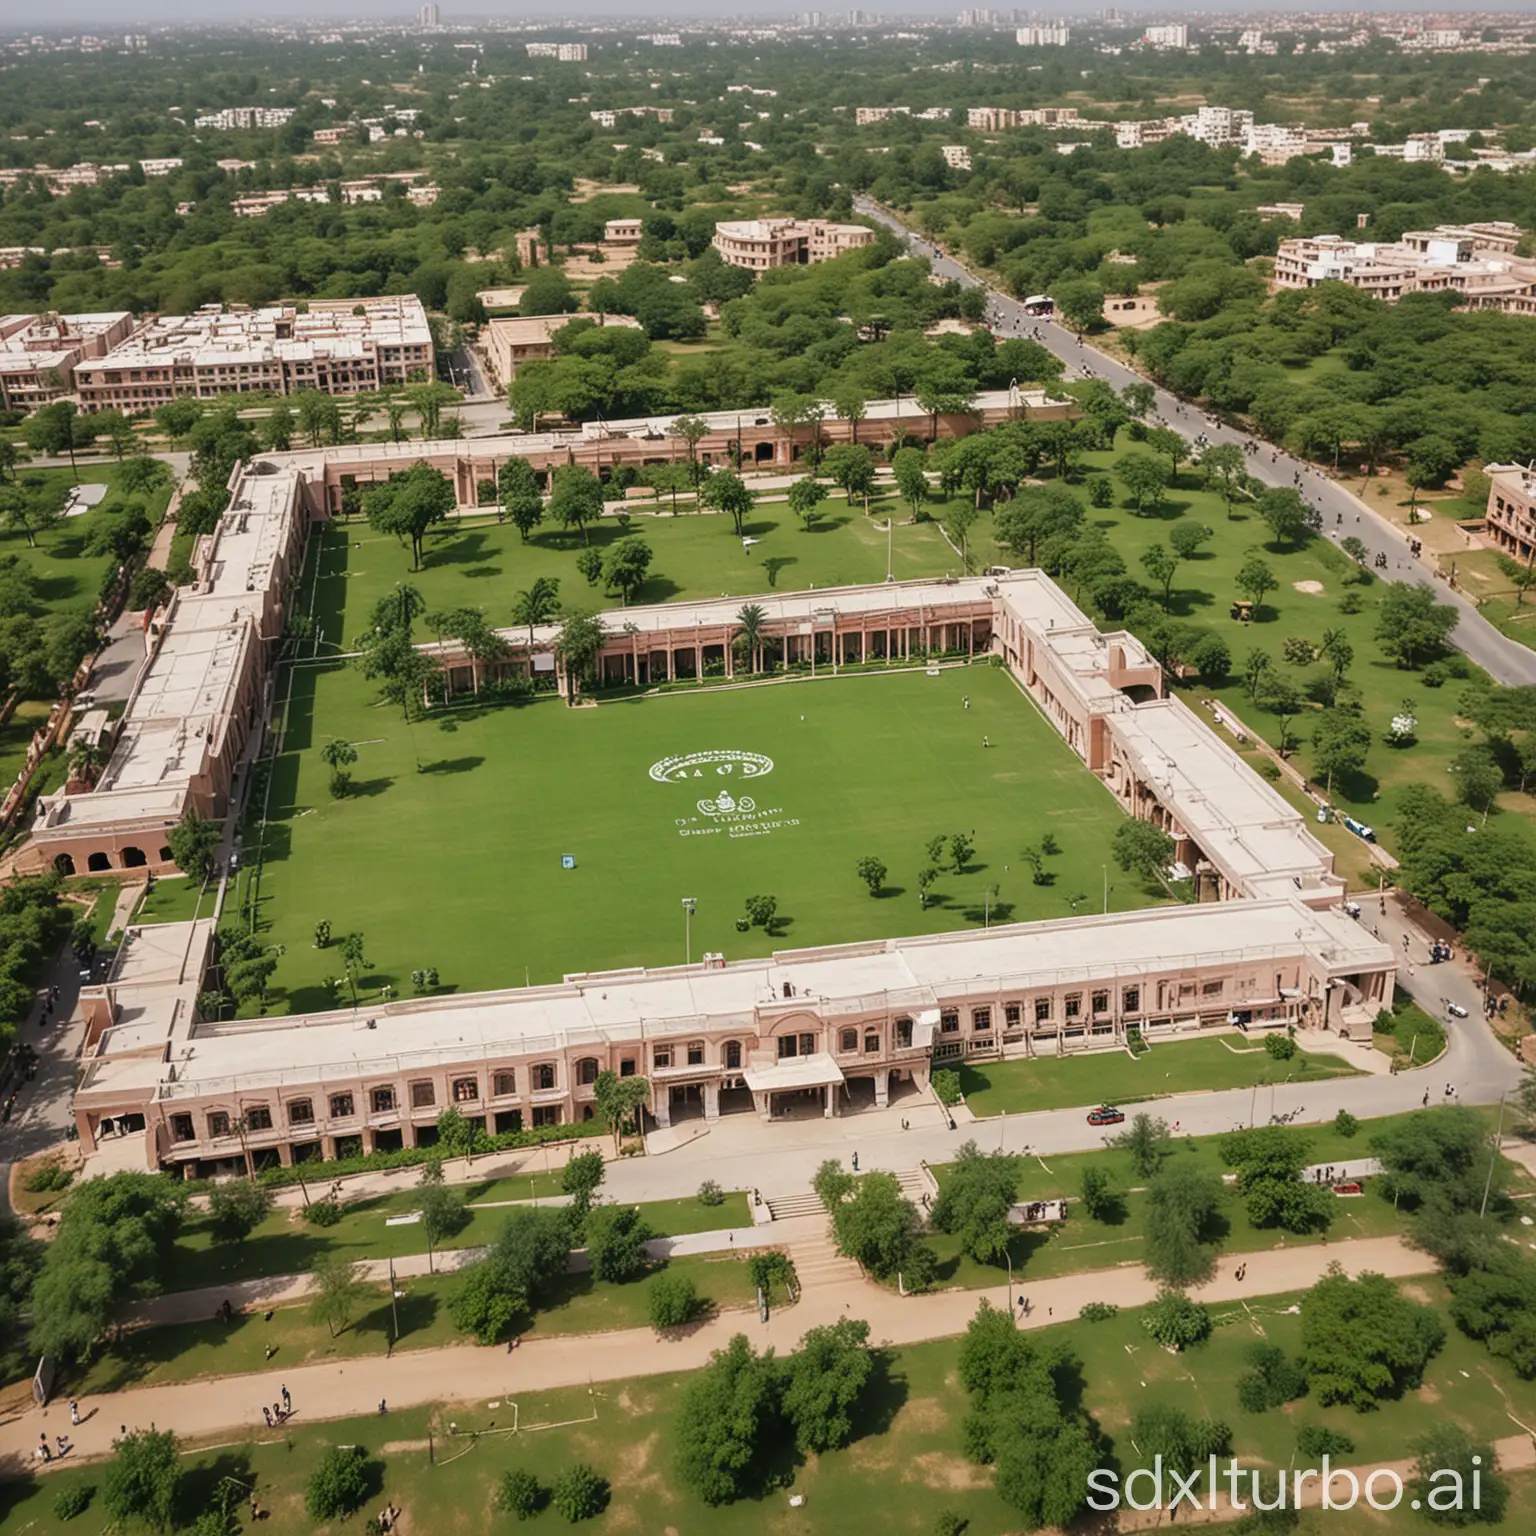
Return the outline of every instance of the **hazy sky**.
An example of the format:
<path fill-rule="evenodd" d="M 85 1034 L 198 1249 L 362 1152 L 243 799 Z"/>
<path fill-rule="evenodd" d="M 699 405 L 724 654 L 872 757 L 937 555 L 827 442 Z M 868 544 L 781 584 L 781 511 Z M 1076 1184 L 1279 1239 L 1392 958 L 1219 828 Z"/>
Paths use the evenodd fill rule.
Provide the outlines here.
<path fill-rule="evenodd" d="M 119 27 L 182 20 L 201 22 L 292 17 L 360 18 L 368 16 L 396 20 L 414 16 L 418 6 L 398 0 L 225 0 L 213 8 L 204 0 L 54 0 L 42 7 L 34 0 L 0 0 L 0 28 L 29 30 L 95 24 Z M 585 0 L 577 9 L 585 18 L 614 17 L 637 19 L 666 16 L 761 16 L 793 14 L 813 7 L 831 13 L 850 8 L 847 0 L 671 0 Z M 444 21 L 545 14 L 552 18 L 567 14 L 554 0 L 537 0 L 529 9 L 500 0 L 452 0 L 439 6 Z M 953 16 L 976 0 L 865 0 L 860 8 L 882 15 Z M 1358 0 L 1302 0 L 1305 10 L 1409 10 L 1414 6 Z M 1053 5 L 1046 3 L 995 6 L 1046 15 L 1094 14 L 1100 7 L 1096 0 Z M 1123 14 L 1143 11 L 1198 16 L 1198 12 L 1151 0 L 1117 0 Z M 1223 0 L 1208 7 L 1211 11 L 1280 10 L 1274 0 Z M 1479 9 L 1488 0 L 1438 0 L 1433 13 Z M 1528 8 L 1506 0 L 1512 11 Z"/>

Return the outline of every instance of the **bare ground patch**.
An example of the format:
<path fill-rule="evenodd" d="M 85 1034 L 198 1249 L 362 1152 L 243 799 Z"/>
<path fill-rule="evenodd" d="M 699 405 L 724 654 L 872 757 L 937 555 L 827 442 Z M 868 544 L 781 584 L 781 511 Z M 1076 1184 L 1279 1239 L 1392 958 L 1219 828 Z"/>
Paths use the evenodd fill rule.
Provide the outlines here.
<path fill-rule="evenodd" d="M 912 1463 L 922 1481 L 929 1487 L 953 1491 L 971 1491 L 991 1486 L 991 1475 L 988 1470 L 973 1465 L 950 1453 L 931 1452 L 914 1457 Z"/>
<path fill-rule="evenodd" d="M 892 1425 L 892 1432 L 897 1433 L 911 1431 L 922 1434 L 937 1432 L 945 1427 L 949 1420 L 949 1414 L 939 1400 L 932 1398 L 917 1398 L 909 1401 L 901 1407 Z"/>
<path fill-rule="evenodd" d="M 1307 579 L 1296 581 L 1292 583 L 1294 590 L 1309 595 L 1318 595 L 1324 592 L 1324 584 L 1316 580 Z"/>

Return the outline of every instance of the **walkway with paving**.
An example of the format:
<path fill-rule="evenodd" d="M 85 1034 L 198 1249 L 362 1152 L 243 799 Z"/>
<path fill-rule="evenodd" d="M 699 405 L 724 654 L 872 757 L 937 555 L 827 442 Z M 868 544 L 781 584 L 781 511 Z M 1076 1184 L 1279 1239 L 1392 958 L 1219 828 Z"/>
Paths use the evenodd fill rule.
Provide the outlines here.
<path fill-rule="evenodd" d="M 735 1333 L 746 1332 L 756 1347 L 789 1352 L 809 1329 L 852 1315 L 869 1321 L 873 1344 L 898 1346 L 962 1334 L 982 1299 L 1013 1309 L 1014 1288 L 997 1287 L 904 1298 L 862 1279 L 849 1280 L 845 1260 L 822 1271 L 807 1263 L 800 1302 L 758 1322 L 750 1310 L 726 1312 L 677 1337 L 660 1337 L 648 1329 L 532 1340 L 514 1350 L 470 1345 L 415 1351 L 156 1387 L 81 1401 L 83 1423 L 71 1431 L 67 1399 L 17 1415 L 0 1426 L 0 1476 L 28 1471 L 39 1433 L 70 1432 L 76 1448 L 70 1460 L 108 1456 L 119 1426 L 155 1425 L 191 1439 L 265 1438 L 259 1409 L 289 1387 L 298 1425 L 370 1414 L 383 1402 L 395 1408 L 513 1398 L 520 1393 L 699 1368 Z M 1192 1293 L 1203 1302 L 1223 1302 L 1308 1288 L 1336 1261 L 1353 1275 L 1368 1270 L 1400 1278 L 1431 1271 L 1432 1261 L 1395 1239 L 1370 1239 L 1224 1258 L 1211 1282 Z M 1089 1300 L 1136 1308 L 1154 1300 L 1159 1287 L 1138 1266 L 1034 1282 L 1028 1288 L 1029 1311 L 1019 1326 L 1035 1328 L 1073 1319 Z M 1246 1269 L 1243 1282 L 1234 1277 L 1238 1262 Z"/>

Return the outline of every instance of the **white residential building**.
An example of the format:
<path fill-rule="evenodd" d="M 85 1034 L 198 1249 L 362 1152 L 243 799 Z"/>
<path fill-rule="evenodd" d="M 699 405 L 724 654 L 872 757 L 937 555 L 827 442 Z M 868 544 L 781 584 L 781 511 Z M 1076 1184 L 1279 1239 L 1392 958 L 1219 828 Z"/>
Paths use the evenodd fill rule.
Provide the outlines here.
<path fill-rule="evenodd" d="M 1046 24 L 1021 27 L 1016 31 L 1016 41 L 1021 47 L 1059 47 L 1068 45 L 1071 35 L 1070 28 L 1064 24 Z"/>
<path fill-rule="evenodd" d="M 1146 29 L 1141 40 L 1148 47 L 1166 50 L 1185 50 L 1188 46 L 1188 27 L 1184 24 L 1151 26 Z"/>
<path fill-rule="evenodd" d="M 251 107 L 226 108 L 214 113 L 196 116 L 194 124 L 195 128 L 228 131 L 281 127 L 294 116 L 295 108 Z"/>

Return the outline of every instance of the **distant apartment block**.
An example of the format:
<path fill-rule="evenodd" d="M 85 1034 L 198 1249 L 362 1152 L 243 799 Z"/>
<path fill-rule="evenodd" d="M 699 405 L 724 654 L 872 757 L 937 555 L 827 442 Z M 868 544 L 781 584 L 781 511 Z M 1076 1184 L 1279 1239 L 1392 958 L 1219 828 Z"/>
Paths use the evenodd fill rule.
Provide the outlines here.
<path fill-rule="evenodd" d="M 1144 31 L 1141 41 L 1148 47 L 1167 50 L 1183 50 L 1188 48 L 1188 27 L 1184 24 L 1150 26 Z"/>
<path fill-rule="evenodd" d="M 228 131 L 281 127 L 294 116 L 295 109 L 250 106 L 223 109 L 214 113 L 198 115 L 194 123 L 195 128 Z"/>
<path fill-rule="evenodd" d="M 226 311 L 212 305 L 187 316 L 159 317 L 147 322 L 105 356 L 76 366 L 75 385 L 83 409 L 147 410 L 178 397 L 210 398 L 225 394 L 267 392 L 282 395 L 310 389 L 337 395 L 367 392 L 434 376 L 434 350 L 424 308 L 414 294 Z"/>
<path fill-rule="evenodd" d="M 499 388 L 504 388 L 515 379 L 521 367 L 530 362 L 547 360 L 554 356 L 554 335 L 574 320 L 583 319 L 608 328 L 639 329 L 639 322 L 631 317 L 613 314 L 597 315 L 562 314 L 550 316 L 494 318 L 487 322 L 481 330 L 481 340 L 491 372 Z"/>
<path fill-rule="evenodd" d="M 819 262 L 874 243 L 874 231 L 865 226 L 783 218 L 717 222 L 713 244 L 726 263 L 757 271 Z"/>
<path fill-rule="evenodd" d="M 582 43 L 529 42 L 525 44 L 526 56 L 530 58 L 552 58 L 562 62 L 586 62 L 588 52 L 587 45 Z"/>
<path fill-rule="evenodd" d="M 1305 132 L 1298 128 L 1270 123 L 1250 124 L 1243 137 L 1243 152 L 1245 156 L 1257 155 L 1266 166 L 1284 165 L 1292 158 L 1313 152 L 1314 148 Z"/>
<path fill-rule="evenodd" d="M 1262 218 L 1284 218 L 1299 223 L 1304 215 L 1305 204 L 1285 202 L 1260 205 L 1253 211 Z"/>
<path fill-rule="evenodd" d="M 1502 549 L 1515 558 L 1529 563 L 1536 555 L 1536 469 L 1529 465 L 1507 464 L 1489 464 L 1484 467 L 1491 481 L 1487 508 L 1486 531 Z"/>
<path fill-rule="evenodd" d="M 1020 46 L 1035 47 L 1066 46 L 1070 41 L 1071 35 L 1070 28 L 1063 24 L 1047 24 L 1019 27 L 1016 32 L 1016 41 Z"/>
<path fill-rule="evenodd" d="M 627 116 L 639 118 L 652 117 L 659 123 L 669 123 L 674 119 L 675 108 L 641 105 L 610 109 L 589 110 L 589 118 L 600 126 L 609 129 L 616 127 L 621 119 Z"/>
<path fill-rule="evenodd" d="M 968 171 L 972 168 L 971 153 L 968 147 L 959 145 L 941 146 L 941 152 L 948 168 Z"/>
<path fill-rule="evenodd" d="M 74 392 L 74 368 L 83 360 L 101 357 L 133 333 L 134 317 L 128 312 L 16 315 L 0 316 L 0 409 L 29 411 Z"/>
<path fill-rule="evenodd" d="M 166 157 L 153 159 L 143 159 L 139 161 L 140 168 L 147 179 L 163 178 L 182 168 L 184 163 L 182 157 Z"/>
<path fill-rule="evenodd" d="M 1387 302 L 1398 302 L 1406 293 L 1460 291 L 1463 309 L 1495 309 L 1514 314 L 1536 315 L 1536 261 L 1514 255 L 1524 231 L 1509 223 L 1493 222 L 1406 232 L 1398 242 L 1355 241 L 1331 234 L 1281 241 L 1275 260 L 1274 279 L 1279 288 L 1309 288 L 1325 281 L 1340 281 Z"/>
<path fill-rule="evenodd" d="M 982 132 L 999 132 L 1027 126 L 1060 126 L 1079 122 L 1078 108 L 1060 107 L 1032 109 L 1012 109 L 993 107 L 975 107 L 967 110 L 967 127 Z"/>
<path fill-rule="evenodd" d="M 1193 138 L 1215 147 L 1240 144 L 1254 127 L 1253 112 L 1209 105 L 1200 107 L 1195 113 L 1178 120 L 1179 129 Z"/>

